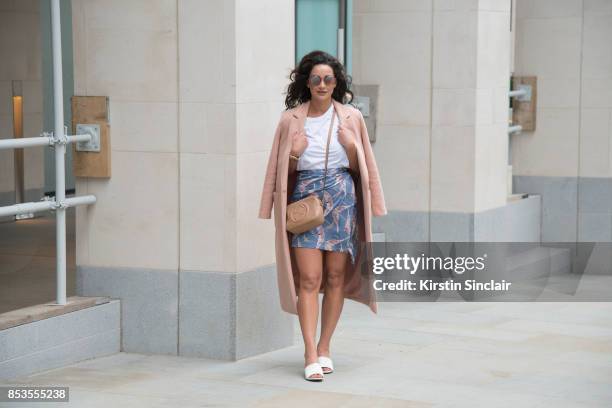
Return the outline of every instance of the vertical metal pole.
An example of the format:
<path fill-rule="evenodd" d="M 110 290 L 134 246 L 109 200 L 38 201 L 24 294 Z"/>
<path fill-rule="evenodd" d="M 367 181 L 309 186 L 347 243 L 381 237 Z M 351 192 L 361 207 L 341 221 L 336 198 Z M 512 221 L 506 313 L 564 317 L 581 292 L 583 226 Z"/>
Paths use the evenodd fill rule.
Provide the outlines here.
<path fill-rule="evenodd" d="M 63 95 L 62 60 L 61 37 L 60 8 L 60 4 L 59 0 L 51 0 L 52 34 L 53 76 L 54 108 L 54 137 L 65 141 L 64 128 Z M 57 276 L 56 283 L 56 303 L 60 305 L 66 305 L 66 219 L 65 208 L 60 206 L 56 210 L 56 272 Z M 56 180 L 55 194 L 57 203 L 63 203 L 65 199 L 65 158 L 66 144 L 58 142 L 55 146 L 55 176 Z"/>

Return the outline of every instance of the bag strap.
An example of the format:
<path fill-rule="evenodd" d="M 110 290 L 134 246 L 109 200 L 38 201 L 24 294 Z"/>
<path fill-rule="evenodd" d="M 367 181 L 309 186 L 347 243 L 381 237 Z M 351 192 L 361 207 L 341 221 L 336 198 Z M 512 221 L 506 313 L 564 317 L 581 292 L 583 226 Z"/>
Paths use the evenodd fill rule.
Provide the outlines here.
<path fill-rule="evenodd" d="M 332 115 L 327 141 L 325 159 L 325 167 L 324 178 L 323 191 L 325 188 L 326 182 L 327 168 L 328 158 L 329 148 L 331 137 L 334 121 L 334 119 L 336 114 L 335 107 L 332 113 Z"/>

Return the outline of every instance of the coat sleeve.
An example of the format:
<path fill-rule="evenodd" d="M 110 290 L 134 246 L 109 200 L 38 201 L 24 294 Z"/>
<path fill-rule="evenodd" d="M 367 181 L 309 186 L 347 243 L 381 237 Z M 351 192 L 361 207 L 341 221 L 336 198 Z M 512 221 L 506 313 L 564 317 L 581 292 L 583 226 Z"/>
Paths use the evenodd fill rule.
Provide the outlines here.
<path fill-rule="evenodd" d="M 382 185 L 381 183 L 377 166 L 364 119 L 360 111 L 356 109 L 358 115 L 360 120 L 360 132 L 362 140 L 362 144 L 364 149 L 365 158 L 369 176 L 369 184 L 371 195 L 372 216 L 382 216 L 387 214 L 387 212 Z"/>
<path fill-rule="evenodd" d="M 271 151 L 270 151 L 265 175 L 263 185 L 260 202 L 259 213 L 258 218 L 265 219 L 270 219 L 276 182 L 277 166 L 281 132 L 283 121 L 283 117 L 281 116 L 274 135 Z"/>

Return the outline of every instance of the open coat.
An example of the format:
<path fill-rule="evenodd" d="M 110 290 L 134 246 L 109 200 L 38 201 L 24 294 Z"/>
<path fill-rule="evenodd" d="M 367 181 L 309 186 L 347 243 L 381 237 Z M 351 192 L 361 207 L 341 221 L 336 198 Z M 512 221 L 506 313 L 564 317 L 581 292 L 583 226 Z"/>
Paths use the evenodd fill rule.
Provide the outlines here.
<path fill-rule="evenodd" d="M 275 247 L 278 285 L 282 310 L 297 315 L 297 295 L 299 288 L 299 272 L 295 258 L 294 249 L 290 245 L 292 234 L 286 230 L 286 208 L 297 179 L 297 172 L 289 175 L 289 156 L 291 148 L 291 135 L 297 130 L 303 130 L 310 102 L 307 101 L 294 108 L 284 111 L 277 126 L 269 156 L 262 192 L 258 218 L 270 219 L 272 207 L 274 203 Z M 357 201 L 357 219 L 359 246 L 357 257 L 353 266 L 348 256 L 344 281 L 344 297 L 368 305 L 372 312 L 377 313 L 376 296 L 372 286 L 373 274 L 371 265 L 372 257 L 372 243 L 371 220 L 372 216 L 381 216 L 387 214 L 383 191 L 376 163 L 363 117 L 359 110 L 350 105 L 344 105 L 332 98 L 339 120 L 354 134 L 356 139 L 359 173 L 350 172 L 354 182 Z M 324 293 L 326 281 L 326 273 L 324 273 L 319 292 Z"/>

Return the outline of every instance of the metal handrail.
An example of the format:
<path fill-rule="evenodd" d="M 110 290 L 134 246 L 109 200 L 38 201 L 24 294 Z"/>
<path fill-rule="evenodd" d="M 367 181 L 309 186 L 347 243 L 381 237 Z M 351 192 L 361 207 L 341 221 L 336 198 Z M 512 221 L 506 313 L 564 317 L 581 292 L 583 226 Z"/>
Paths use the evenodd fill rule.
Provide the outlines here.
<path fill-rule="evenodd" d="M 521 132 L 522 130 L 522 126 L 520 125 L 511 125 L 513 126 L 509 126 L 508 131 L 509 134 L 514 133 Z"/>
<path fill-rule="evenodd" d="M 518 97 L 522 96 L 527 95 L 527 90 L 523 88 L 520 89 L 509 91 L 509 96 L 512 97 Z"/>
<path fill-rule="evenodd" d="M 52 132 L 48 133 L 43 131 L 42 136 L 23 138 L 0 139 L 0 150 L 11 149 L 24 148 L 36 146 L 54 146 L 61 143 L 62 144 L 79 142 L 84 141 L 90 141 L 92 137 L 91 134 L 69 135 L 63 140 L 54 137 Z"/>
<path fill-rule="evenodd" d="M 508 94 L 510 98 L 516 98 L 520 100 L 526 97 L 530 97 L 530 90 L 531 88 L 527 85 L 519 85 L 519 89 L 510 90 Z M 508 128 L 508 134 L 519 133 L 523 130 L 521 125 L 510 125 Z"/>
<path fill-rule="evenodd" d="M 38 137 L 7 139 L 0 140 L 0 149 L 13 149 L 49 145 L 55 148 L 55 168 L 56 196 L 50 199 L 45 197 L 39 202 L 30 202 L 0 207 L 0 216 L 46 211 L 48 210 L 55 211 L 56 219 L 56 305 L 66 305 L 66 208 L 81 205 L 88 205 L 96 202 L 96 197 L 92 195 L 65 198 L 65 157 L 67 144 L 82 141 L 89 141 L 93 137 L 89 134 L 81 135 L 65 135 L 64 127 L 62 64 L 60 12 L 59 0 L 51 0 L 52 34 L 53 66 L 54 118 L 55 124 L 53 133 L 44 133 Z"/>

